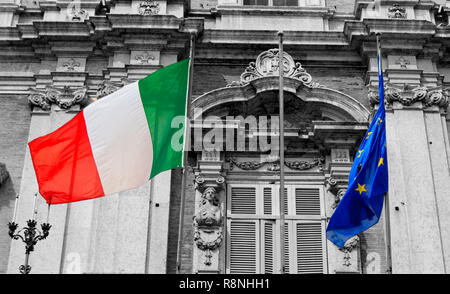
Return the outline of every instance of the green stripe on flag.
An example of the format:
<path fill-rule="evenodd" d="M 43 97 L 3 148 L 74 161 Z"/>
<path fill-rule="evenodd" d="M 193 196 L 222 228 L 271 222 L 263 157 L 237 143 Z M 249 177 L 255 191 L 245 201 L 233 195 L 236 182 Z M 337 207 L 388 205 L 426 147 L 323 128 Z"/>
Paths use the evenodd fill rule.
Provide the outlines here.
<path fill-rule="evenodd" d="M 150 178 L 152 178 L 161 172 L 182 166 L 183 150 L 176 151 L 172 147 L 171 141 L 173 136 L 178 132 L 184 133 L 184 129 L 174 128 L 171 126 L 173 118 L 180 116 L 186 117 L 186 106 L 187 88 L 189 65 L 189 58 L 163 68 L 153 73 L 147 77 L 139 81 L 139 90 L 150 131 L 152 139 L 153 149 L 153 163 Z M 183 144 L 184 135 L 181 135 L 180 144 Z"/>

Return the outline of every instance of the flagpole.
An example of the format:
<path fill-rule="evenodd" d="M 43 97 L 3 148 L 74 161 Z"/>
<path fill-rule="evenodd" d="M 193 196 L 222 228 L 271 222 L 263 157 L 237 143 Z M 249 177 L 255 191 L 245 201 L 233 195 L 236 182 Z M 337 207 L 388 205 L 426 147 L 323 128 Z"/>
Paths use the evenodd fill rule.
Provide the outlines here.
<path fill-rule="evenodd" d="M 279 72 L 279 113 L 280 121 L 279 125 L 280 141 L 279 153 L 280 161 L 280 188 L 279 195 L 280 217 L 280 273 L 283 274 L 285 273 L 285 254 L 284 249 L 285 238 L 284 225 L 285 221 L 284 212 L 284 151 L 284 80 L 283 53 L 283 32 L 279 30 L 278 34 L 279 40 L 279 50 L 278 54 L 279 58 L 279 66 L 278 64 Z"/>
<path fill-rule="evenodd" d="M 183 150 L 183 160 L 181 192 L 179 221 L 178 236 L 177 252 L 176 273 L 179 274 L 181 269 L 181 253 L 183 241 L 183 235 L 182 237 L 184 222 L 185 202 L 187 177 L 188 153 L 191 145 L 190 142 L 191 137 L 190 120 L 190 108 L 192 88 L 193 65 L 194 61 L 195 39 L 195 34 L 191 32 L 190 39 L 189 68 L 188 77 L 187 99 L 186 104 L 186 115 L 185 132 L 184 136 L 185 140 L 185 144 Z"/>
<path fill-rule="evenodd" d="M 391 241 L 390 223 L 389 208 L 389 193 L 386 193 L 385 198 L 385 209 L 386 241 L 387 257 L 387 261 L 388 271 L 392 274 L 392 264 Z M 378 62 L 378 76 L 383 78 L 383 87 L 384 85 L 384 80 L 382 63 L 381 46 L 380 38 L 382 33 L 376 32 L 376 38 Z M 384 107 L 384 101 L 382 101 L 380 96 L 379 107 Z M 380 79 L 379 82 L 380 84 Z"/>

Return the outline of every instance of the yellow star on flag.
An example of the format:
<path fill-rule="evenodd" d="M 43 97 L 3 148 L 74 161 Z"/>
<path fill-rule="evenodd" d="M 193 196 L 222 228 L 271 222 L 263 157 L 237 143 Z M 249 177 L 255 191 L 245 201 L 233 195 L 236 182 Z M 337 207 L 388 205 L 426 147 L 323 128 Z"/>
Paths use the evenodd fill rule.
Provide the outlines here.
<path fill-rule="evenodd" d="M 384 121 L 379 118 L 378 119 L 379 121 L 377 126 L 381 125 L 379 124 L 383 122 Z"/>
<path fill-rule="evenodd" d="M 367 190 L 365 188 L 365 183 L 364 185 L 360 185 L 358 182 L 358 188 L 356 189 L 355 190 L 359 192 L 361 196 L 362 192 L 367 192 Z"/>
<path fill-rule="evenodd" d="M 366 138 L 366 140 L 369 139 L 370 135 L 374 132 L 369 132 Z"/>
<path fill-rule="evenodd" d="M 358 150 L 359 154 L 358 154 L 357 158 L 359 158 L 364 150 Z"/>
<path fill-rule="evenodd" d="M 384 158 L 380 158 L 378 165 L 378 167 L 383 164 L 384 166 L 384 161 L 383 163 Z"/>

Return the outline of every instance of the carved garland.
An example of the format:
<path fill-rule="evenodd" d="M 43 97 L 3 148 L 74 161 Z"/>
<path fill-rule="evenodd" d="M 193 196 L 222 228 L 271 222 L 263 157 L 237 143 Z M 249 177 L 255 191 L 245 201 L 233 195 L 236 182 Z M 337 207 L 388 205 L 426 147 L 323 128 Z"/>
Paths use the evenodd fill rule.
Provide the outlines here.
<path fill-rule="evenodd" d="M 268 161 L 263 161 L 259 162 L 255 161 L 246 161 L 238 162 L 235 158 L 231 157 L 227 159 L 230 163 L 230 170 L 233 170 L 233 166 L 237 166 L 239 168 L 243 170 L 257 170 L 265 165 L 269 165 L 267 169 L 269 171 L 279 171 L 280 160 Z M 321 172 L 323 169 L 323 164 L 325 160 L 322 156 L 310 162 L 306 161 L 290 161 L 292 162 L 285 161 L 285 166 L 291 169 L 296 170 L 307 170 L 313 168 L 317 166 Z"/>

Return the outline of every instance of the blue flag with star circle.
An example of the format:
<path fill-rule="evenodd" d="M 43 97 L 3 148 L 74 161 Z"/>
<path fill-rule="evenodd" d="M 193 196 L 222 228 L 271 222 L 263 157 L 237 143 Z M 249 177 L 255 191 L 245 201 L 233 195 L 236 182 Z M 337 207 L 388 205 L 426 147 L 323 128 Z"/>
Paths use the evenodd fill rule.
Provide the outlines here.
<path fill-rule="evenodd" d="M 386 148 L 385 114 L 384 101 L 384 90 L 383 75 L 378 61 L 379 93 L 379 107 L 357 152 L 349 176 L 349 184 L 346 192 L 330 219 L 326 232 L 327 238 L 337 246 L 342 247 L 348 239 L 366 230 L 376 224 L 379 220 L 383 206 L 384 196 L 388 189 L 388 170 Z"/>

